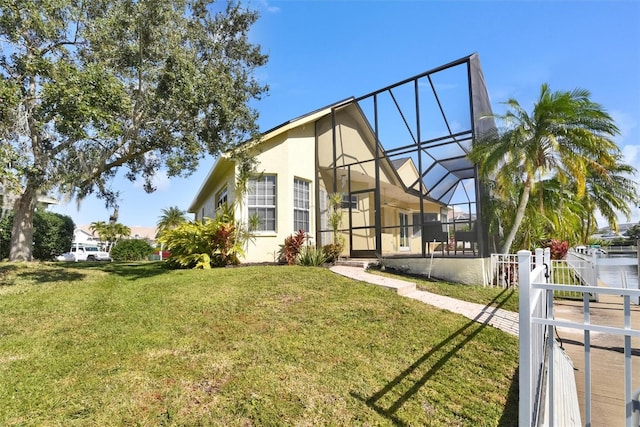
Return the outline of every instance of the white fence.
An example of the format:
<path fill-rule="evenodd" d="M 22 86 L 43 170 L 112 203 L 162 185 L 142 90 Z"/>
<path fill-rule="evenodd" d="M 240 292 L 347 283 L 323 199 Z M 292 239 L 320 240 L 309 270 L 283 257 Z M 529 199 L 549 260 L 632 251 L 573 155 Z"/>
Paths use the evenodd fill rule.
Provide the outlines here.
<path fill-rule="evenodd" d="M 549 260 L 546 264 L 550 267 L 548 271 L 550 282 L 558 284 L 582 286 L 597 286 L 598 273 L 597 260 L 597 255 L 583 255 L 570 251 L 565 260 Z M 518 286 L 519 280 L 519 269 L 517 255 L 513 254 L 491 254 L 489 286 L 506 288 Z M 563 292 L 555 295 L 567 298 L 582 298 L 582 292 Z M 535 261 L 535 255 L 532 259 L 532 266 Z"/>
<path fill-rule="evenodd" d="M 499 287 L 503 288 L 514 287 L 518 286 L 518 268 L 517 255 L 513 254 L 491 254 L 488 286 L 493 287 Z"/>
<path fill-rule="evenodd" d="M 575 408 L 567 408 L 567 402 L 576 401 L 570 394 L 571 387 L 566 388 L 566 382 L 574 379 L 570 368 L 571 376 L 567 374 L 567 359 L 554 357 L 558 354 L 558 348 L 551 334 L 552 328 L 559 327 L 582 330 L 584 334 L 585 383 L 584 398 L 585 426 L 591 426 L 591 332 L 619 335 L 624 337 L 624 386 L 625 404 L 623 409 L 627 427 L 637 427 L 640 410 L 640 405 L 632 392 L 632 366 L 631 337 L 640 337 L 640 330 L 631 328 L 630 300 L 640 296 L 640 289 L 608 288 L 589 286 L 576 286 L 547 283 L 547 267 L 550 263 L 548 252 L 537 249 L 535 267 L 531 269 L 532 261 L 531 251 L 518 251 L 519 298 L 520 310 L 519 328 L 520 352 L 520 374 L 519 426 L 549 425 L 554 426 L 580 425 L 579 411 L 576 418 Z M 589 293 L 618 295 L 623 296 L 624 328 L 592 324 L 589 314 Z M 555 320 L 553 312 L 553 295 L 559 291 L 583 293 L 583 310 L 585 314 L 583 323 Z"/>
<path fill-rule="evenodd" d="M 519 426 L 537 426 L 543 400 L 543 385 L 548 334 L 548 329 L 546 325 L 533 323 L 530 319 L 545 317 L 547 308 L 547 293 L 529 286 L 521 286 L 519 294 L 519 355 Z M 547 265 L 549 265 L 549 259 L 545 264 L 542 250 L 536 250 L 536 262 L 533 271 L 531 271 L 531 253 L 527 251 L 520 251 L 517 256 L 519 268 L 519 282 L 523 283 L 538 282 L 546 283 Z M 548 248 L 545 255 L 549 258 Z"/>

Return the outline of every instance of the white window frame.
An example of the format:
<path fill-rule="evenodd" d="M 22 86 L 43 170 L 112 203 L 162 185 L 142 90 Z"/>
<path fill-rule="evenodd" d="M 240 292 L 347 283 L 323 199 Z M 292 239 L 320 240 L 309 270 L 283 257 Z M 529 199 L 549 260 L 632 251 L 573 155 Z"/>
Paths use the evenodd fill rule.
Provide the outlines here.
<path fill-rule="evenodd" d="M 226 186 L 216 193 L 216 209 L 221 208 L 219 207 L 223 204 L 228 204 L 228 193 L 227 186 Z"/>
<path fill-rule="evenodd" d="M 349 209 L 350 205 L 352 210 L 358 210 L 358 195 L 356 194 L 352 194 L 349 202 L 348 193 L 342 193 L 342 199 L 340 207 L 343 209 Z"/>
<path fill-rule="evenodd" d="M 258 178 L 250 179 L 248 184 L 247 205 L 248 218 L 256 214 L 261 218 L 260 223 L 255 231 L 259 233 L 272 233 L 277 232 L 277 176 L 273 174 L 269 176 L 265 174 Z M 265 223 L 265 218 L 272 222 L 272 226 Z M 270 212 L 272 212 L 271 218 L 268 217 Z"/>
<path fill-rule="evenodd" d="M 304 180 L 299 178 L 294 178 L 293 189 L 293 224 L 294 232 L 301 230 L 308 233 L 310 230 L 310 192 L 311 184 L 308 180 Z M 297 218 L 300 216 L 304 217 L 301 219 Z"/>
<path fill-rule="evenodd" d="M 410 247 L 409 224 L 409 214 L 405 212 L 398 212 L 399 226 L 399 230 L 398 234 L 399 242 L 399 246 L 401 250 L 408 250 Z"/>

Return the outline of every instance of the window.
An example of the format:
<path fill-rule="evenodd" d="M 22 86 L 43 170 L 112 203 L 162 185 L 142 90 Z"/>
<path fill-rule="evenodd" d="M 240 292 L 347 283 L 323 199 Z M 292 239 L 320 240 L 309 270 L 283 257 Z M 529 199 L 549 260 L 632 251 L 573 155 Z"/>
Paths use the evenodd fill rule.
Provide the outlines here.
<path fill-rule="evenodd" d="M 294 216 L 294 231 L 302 230 L 308 233 L 310 228 L 309 220 L 310 216 L 309 212 L 310 208 L 310 204 L 309 199 L 310 199 L 309 182 L 295 178 L 294 181 L 294 208 L 293 212 Z"/>
<path fill-rule="evenodd" d="M 342 196 L 341 208 L 344 209 L 349 209 L 350 206 L 352 210 L 357 210 L 358 208 L 358 196 L 356 195 L 351 195 L 350 199 L 347 193 L 343 193 Z"/>
<path fill-rule="evenodd" d="M 224 187 L 222 190 L 217 193 L 216 198 L 216 209 L 220 207 L 224 204 L 224 205 L 228 204 L 228 200 L 227 187 Z"/>
<path fill-rule="evenodd" d="M 276 176 L 272 175 L 267 175 L 256 179 L 251 179 L 248 184 L 248 189 L 247 204 L 249 217 L 256 216 L 261 220 L 255 231 L 276 231 Z"/>
<path fill-rule="evenodd" d="M 409 231 L 408 214 L 401 212 L 399 214 L 399 223 L 400 227 L 399 238 L 399 246 L 402 248 L 409 248 Z"/>

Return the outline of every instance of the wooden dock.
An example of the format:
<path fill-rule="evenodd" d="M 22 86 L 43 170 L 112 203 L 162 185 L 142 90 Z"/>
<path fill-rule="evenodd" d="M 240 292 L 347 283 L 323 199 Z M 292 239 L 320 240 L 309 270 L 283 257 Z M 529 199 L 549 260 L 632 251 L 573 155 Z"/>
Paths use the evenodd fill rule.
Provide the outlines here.
<path fill-rule="evenodd" d="M 591 332 L 591 381 L 592 385 L 591 412 L 592 426 L 625 426 L 624 365 L 624 337 Z M 576 385 L 580 406 L 582 423 L 585 424 L 585 368 L 584 335 L 582 331 L 572 329 L 558 328 L 557 332 L 563 347 L 573 361 Z M 624 327 L 623 304 L 622 297 L 601 295 L 600 302 L 590 304 L 590 316 L 592 324 L 620 327 Z M 584 318 L 582 301 L 554 300 L 554 318 L 582 322 Z M 632 337 L 632 390 L 640 389 L 640 339 Z M 640 329 L 640 307 L 631 304 L 631 329 Z"/>

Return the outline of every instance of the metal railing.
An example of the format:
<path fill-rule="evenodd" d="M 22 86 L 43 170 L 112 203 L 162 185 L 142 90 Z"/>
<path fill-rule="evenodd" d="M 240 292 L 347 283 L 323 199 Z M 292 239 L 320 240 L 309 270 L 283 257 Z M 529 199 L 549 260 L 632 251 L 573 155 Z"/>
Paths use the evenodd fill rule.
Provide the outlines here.
<path fill-rule="evenodd" d="M 564 260 L 551 260 L 551 272 L 550 283 L 579 286 L 598 286 L 598 261 L 597 254 L 587 255 L 583 255 L 569 250 Z M 581 290 L 572 290 L 570 291 L 556 291 L 554 296 L 563 298 L 578 299 L 582 299 L 584 294 Z M 597 297 L 593 294 L 589 294 L 592 301 Z"/>
<path fill-rule="evenodd" d="M 598 272 L 597 255 L 583 255 L 570 251 L 565 260 L 550 260 L 547 264 L 549 267 L 550 282 L 558 284 L 580 286 L 597 286 L 598 282 Z M 519 270 L 517 256 L 516 254 L 491 254 L 488 286 L 505 288 L 512 287 L 517 287 L 519 282 Z M 583 294 L 581 291 L 558 291 L 555 296 L 565 298 L 581 299 Z M 536 257 L 532 256 L 532 264 Z"/>
<path fill-rule="evenodd" d="M 607 288 L 591 286 L 576 286 L 546 283 L 545 274 L 547 261 L 543 263 L 537 263 L 531 272 L 531 252 L 521 250 L 518 254 L 520 294 L 520 397 L 519 426 L 539 426 L 541 405 L 545 404 L 546 411 L 545 418 L 549 420 L 549 425 L 567 425 L 558 419 L 564 412 L 558 406 L 565 402 L 564 396 L 554 396 L 558 389 L 553 355 L 554 341 L 550 333 L 553 327 L 558 327 L 582 330 L 584 335 L 585 382 L 584 399 L 584 425 L 591 426 L 591 332 L 624 336 L 624 388 L 625 404 L 623 408 L 627 427 L 636 426 L 639 412 L 634 409 L 639 404 L 632 393 L 631 374 L 632 358 L 631 337 L 640 337 L 640 330 L 631 328 L 631 318 L 630 299 L 636 297 L 640 297 L 640 289 Z M 595 324 L 591 323 L 589 293 L 619 295 L 623 298 L 624 328 Z M 582 323 L 558 320 L 554 320 L 553 307 L 553 294 L 558 291 L 579 292 L 583 294 L 583 305 L 584 319 Z M 536 250 L 536 259 L 541 258 L 542 250 Z"/>
<path fill-rule="evenodd" d="M 518 268 L 517 255 L 513 254 L 494 254 L 491 254 L 490 263 L 490 267 L 488 285 L 490 287 L 499 287 L 503 288 L 514 287 L 518 286 Z"/>

